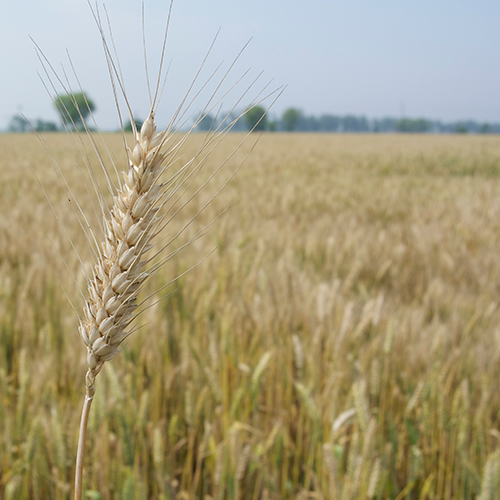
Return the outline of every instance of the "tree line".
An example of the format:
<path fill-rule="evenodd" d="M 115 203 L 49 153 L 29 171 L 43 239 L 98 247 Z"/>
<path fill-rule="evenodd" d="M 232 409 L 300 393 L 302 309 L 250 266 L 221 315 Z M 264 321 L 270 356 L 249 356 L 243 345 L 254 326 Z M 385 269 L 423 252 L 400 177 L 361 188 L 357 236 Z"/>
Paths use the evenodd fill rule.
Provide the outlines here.
<path fill-rule="evenodd" d="M 370 119 L 364 116 L 324 114 L 318 116 L 305 114 L 296 107 L 287 108 L 280 116 L 270 115 L 264 107 L 255 104 L 243 112 L 223 113 L 215 116 L 209 113 L 199 115 L 192 125 L 195 130 L 204 132 L 220 130 L 226 127 L 235 132 L 249 131 L 292 132 L 366 133 L 483 133 L 500 134 L 500 123 L 482 123 L 471 120 L 445 122 L 420 118 L 398 118 L 390 117 Z M 30 123 L 21 115 L 13 115 L 8 127 L 8 132 L 50 132 L 62 130 L 83 130 L 85 120 L 96 108 L 95 104 L 85 92 L 57 95 L 53 102 L 61 121 L 61 126 L 54 122 L 37 119 Z M 124 127 L 126 131 L 132 129 L 132 125 L 129 121 Z M 140 128 L 142 121 L 136 120 L 135 125 Z"/>
<path fill-rule="evenodd" d="M 259 117 L 264 116 L 257 126 L 258 130 L 285 132 L 313 132 L 346 133 L 472 133 L 476 134 L 481 133 L 500 134 L 500 123 L 488 123 L 469 120 L 446 122 L 421 118 L 400 118 L 390 117 L 370 119 L 364 116 L 324 114 L 318 116 L 305 114 L 296 108 L 288 108 L 279 117 L 269 118 L 265 113 L 264 108 L 258 106 L 251 112 L 245 115 L 246 129 L 252 129 Z"/>
<path fill-rule="evenodd" d="M 483 133 L 500 134 L 500 123 L 482 123 L 470 120 L 451 122 L 445 122 L 420 118 L 398 118 L 390 117 L 371 119 L 364 116 L 324 114 L 318 116 L 305 114 L 296 108 L 288 108 L 278 117 L 270 117 L 262 106 L 255 106 L 246 111 L 243 121 L 235 122 L 232 126 L 232 131 L 245 131 L 249 130 L 279 132 L 317 132 L 340 133 L 472 133 L 476 134 Z M 235 112 L 226 117 L 222 118 L 215 117 L 209 114 L 200 116 L 196 124 L 196 129 L 200 131 L 207 131 L 216 129 L 233 123 L 239 115 Z"/>

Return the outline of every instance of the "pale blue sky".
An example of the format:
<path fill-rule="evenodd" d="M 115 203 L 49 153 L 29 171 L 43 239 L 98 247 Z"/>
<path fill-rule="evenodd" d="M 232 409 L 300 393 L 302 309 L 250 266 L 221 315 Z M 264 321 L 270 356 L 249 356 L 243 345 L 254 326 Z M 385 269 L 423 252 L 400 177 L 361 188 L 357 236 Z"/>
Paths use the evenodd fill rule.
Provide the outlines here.
<path fill-rule="evenodd" d="M 470 118 L 480 121 L 500 121 L 500 2 L 481 0 L 328 0 L 293 1 L 277 0 L 230 1 L 176 0 L 174 4 L 167 58 L 172 64 L 161 111 L 166 115 L 172 111 L 186 89 L 217 30 L 222 30 L 203 77 L 223 59 L 227 66 L 248 39 L 254 38 L 237 65 L 231 82 L 249 67 L 253 76 L 264 70 L 263 82 L 274 78 L 273 86 L 287 84 L 288 88 L 273 109 L 277 115 L 290 106 L 297 106 L 307 114 L 363 114 L 369 117 L 399 116 L 402 111 L 408 116 L 423 116 L 447 121 Z M 68 69 L 65 48 L 69 50 L 83 87 L 96 102 L 98 123 L 104 128 L 113 128 L 117 125 L 99 36 L 85 0 L 27 0 L 4 4 L 0 18 L 1 67 L 0 130 L 5 128 L 11 116 L 20 110 L 28 117 L 57 120 L 50 101 L 37 75 L 41 68 L 29 36 L 33 37 L 53 64 L 59 68 L 62 61 Z M 133 110 L 141 117 L 145 116 L 148 107 L 141 42 L 141 0 L 106 0 Z M 168 1 L 145 0 L 150 66 L 154 67 L 162 37 Z M 227 109 L 231 101 L 228 97 L 223 103 Z"/>

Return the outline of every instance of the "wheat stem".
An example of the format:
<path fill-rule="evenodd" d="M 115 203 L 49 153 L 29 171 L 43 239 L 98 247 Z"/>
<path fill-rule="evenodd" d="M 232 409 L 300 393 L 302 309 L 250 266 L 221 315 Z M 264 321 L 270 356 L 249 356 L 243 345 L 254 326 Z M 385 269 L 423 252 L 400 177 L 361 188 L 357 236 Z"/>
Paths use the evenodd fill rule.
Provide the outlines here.
<path fill-rule="evenodd" d="M 80 425 L 77 453 L 75 477 L 75 489 L 74 500 L 82 500 L 82 488 L 83 468 L 84 452 L 88 420 L 90 409 L 93 398 L 86 394 L 82 410 Z"/>

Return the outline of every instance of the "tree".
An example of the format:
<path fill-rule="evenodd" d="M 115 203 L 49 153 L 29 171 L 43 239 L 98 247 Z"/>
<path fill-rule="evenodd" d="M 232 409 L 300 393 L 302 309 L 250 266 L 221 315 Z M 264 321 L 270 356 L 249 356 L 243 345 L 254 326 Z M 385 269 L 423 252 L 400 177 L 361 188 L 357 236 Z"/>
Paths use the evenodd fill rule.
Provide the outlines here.
<path fill-rule="evenodd" d="M 301 117 L 301 113 L 298 109 L 294 108 L 289 108 L 284 111 L 282 118 L 282 122 L 284 127 L 287 132 L 291 132 L 295 130 Z"/>
<path fill-rule="evenodd" d="M 328 114 L 324 114 L 319 117 L 319 120 L 317 120 L 316 129 L 317 131 L 326 132 L 338 132 L 341 128 L 341 119 L 339 116 Z"/>
<path fill-rule="evenodd" d="M 61 118 L 62 122 L 72 128 L 80 128 L 88 115 L 95 110 L 95 106 L 92 100 L 83 92 L 75 93 L 59 95 L 55 99 L 54 104 Z"/>
<path fill-rule="evenodd" d="M 57 127 L 56 123 L 49 121 L 45 121 L 41 119 L 37 119 L 35 123 L 35 124 L 34 128 L 36 132 L 53 132 L 57 131 Z"/>
<path fill-rule="evenodd" d="M 210 114 L 206 114 L 205 116 L 201 117 L 201 118 L 196 127 L 198 131 L 202 131 L 206 132 L 215 127 L 215 120 L 213 116 Z"/>
<path fill-rule="evenodd" d="M 363 116 L 359 117 L 352 115 L 346 115 L 341 118 L 341 127 L 343 132 L 353 132 L 357 133 L 362 132 L 369 132 L 369 127 L 367 119 Z"/>
<path fill-rule="evenodd" d="M 220 124 L 224 126 L 231 125 L 231 132 L 243 132 L 247 130 L 246 123 L 242 120 L 239 119 L 241 113 L 232 111 L 234 112 L 230 112 L 226 119 Z M 225 114 L 222 115 L 225 116 Z"/>
<path fill-rule="evenodd" d="M 30 128 L 29 124 L 23 116 L 19 115 L 14 115 L 11 119 L 9 124 L 8 127 L 8 131 L 17 133 L 22 132 L 26 132 L 30 130 Z"/>
<path fill-rule="evenodd" d="M 261 106 L 255 106 L 248 109 L 245 114 L 245 122 L 249 130 L 256 131 L 262 131 L 266 130 L 267 120 L 266 110 Z"/>
<path fill-rule="evenodd" d="M 492 128 L 488 123 L 484 123 L 480 128 L 480 133 L 485 134 L 493 133 L 492 132 Z"/>
<path fill-rule="evenodd" d="M 431 128 L 431 122 L 427 120 L 423 119 L 414 119 L 404 118 L 396 122 L 395 127 L 396 131 L 400 132 L 409 133 L 423 133 L 428 132 Z"/>

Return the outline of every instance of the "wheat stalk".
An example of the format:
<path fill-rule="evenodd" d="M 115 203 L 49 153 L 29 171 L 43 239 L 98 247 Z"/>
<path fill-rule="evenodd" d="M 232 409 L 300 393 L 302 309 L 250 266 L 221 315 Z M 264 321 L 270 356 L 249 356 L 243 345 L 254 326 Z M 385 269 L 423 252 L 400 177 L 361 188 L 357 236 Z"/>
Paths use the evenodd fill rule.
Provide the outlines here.
<path fill-rule="evenodd" d="M 111 157 L 117 180 L 112 180 L 93 137 L 80 113 L 80 117 L 105 175 L 108 187 L 114 196 L 113 206 L 108 209 L 89 164 L 86 164 L 99 205 L 96 212 L 101 211 L 103 219 L 101 244 L 63 175 L 61 175 L 63 187 L 70 200 L 74 198 L 76 207 L 75 214 L 93 249 L 95 264 L 90 275 L 86 272 L 88 297 L 85 301 L 83 319 L 79 319 L 79 333 L 87 349 L 87 371 L 85 379 L 86 389 L 80 424 L 75 475 L 75 500 L 81 500 L 84 453 L 88 418 L 95 391 L 95 381 L 105 362 L 119 354 L 121 344 L 134 330 L 130 325 L 145 308 L 141 307 L 149 297 L 139 304 L 138 295 L 148 280 L 169 260 L 198 237 L 206 226 L 200 230 L 179 248 L 166 255 L 165 251 L 215 198 L 237 172 L 242 162 L 209 200 L 165 243 L 159 244 L 156 237 L 203 188 L 209 183 L 247 139 L 248 134 L 236 148 L 194 192 L 189 194 L 195 176 L 225 135 L 246 112 L 272 95 L 274 102 L 281 92 L 279 88 L 262 97 L 265 87 L 253 98 L 253 104 L 235 119 L 228 120 L 235 108 L 257 80 L 253 81 L 230 111 L 221 118 L 220 125 L 212 128 L 197 152 L 179 165 L 178 153 L 190 133 L 204 117 L 220 104 L 222 97 L 217 102 L 215 97 L 239 56 L 234 61 L 222 78 L 190 131 L 177 141 L 173 132 L 186 118 L 186 102 L 189 109 L 189 96 L 198 77 L 198 73 L 166 130 L 157 133 L 155 114 L 161 94 L 162 69 L 171 10 L 171 2 L 154 96 L 152 97 L 148 77 L 148 88 L 151 105 L 148 118 L 137 131 L 116 54 L 112 55 L 106 39 L 98 11 L 90 7 L 100 33 L 105 53 L 120 121 L 123 123 L 118 102 L 118 93 L 124 98 L 133 130 L 133 145 L 128 147 L 124 138 L 129 167 L 122 173 L 122 181 Z M 56 73 L 41 50 L 36 46 L 43 68 L 55 94 L 54 77 L 69 95 L 68 87 Z M 87 152 L 78 137 L 76 141 L 84 159 Z M 163 173 L 173 171 L 167 180 L 163 179 Z M 145 256 L 155 246 L 154 256 Z M 76 128 L 73 122 L 69 127 L 72 134 Z M 56 173 L 63 174 L 56 163 Z M 161 289 L 181 277 L 177 276 Z"/>
<path fill-rule="evenodd" d="M 98 11 L 91 10 L 101 34 L 117 104 L 117 87 L 125 100 L 133 130 L 134 142 L 132 147 L 126 147 L 129 168 L 122 172 L 123 180 L 112 181 L 84 120 L 82 120 L 105 174 L 109 188 L 114 195 L 113 207 L 108 210 L 104 204 L 102 193 L 92 180 L 103 216 L 103 240 L 99 245 L 93 230 L 89 229 L 88 240 L 93 243 L 96 262 L 87 281 L 88 296 L 84 306 L 84 317 L 79 322 L 78 331 L 87 349 L 87 371 L 85 379 L 86 390 L 81 418 L 76 463 L 74 499 L 81 500 L 83 491 L 82 485 L 84 454 L 88 418 L 95 391 L 95 381 L 105 362 L 119 354 L 121 343 L 134 331 L 130 324 L 144 309 L 138 301 L 138 295 L 148 280 L 171 258 L 200 235 L 203 228 L 178 249 L 166 256 L 162 254 L 169 246 L 215 198 L 239 169 L 240 164 L 218 190 L 200 210 L 182 226 L 180 230 L 150 256 L 146 257 L 146 253 L 158 244 L 155 238 L 172 220 L 211 180 L 246 140 L 248 134 L 227 159 L 183 202 L 183 196 L 191 187 L 194 177 L 210 154 L 234 125 L 251 107 L 227 125 L 223 125 L 233 111 L 234 106 L 221 121 L 221 125 L 212 129 L 195 155 L 186 161 L 165 181 L 162 175 L 180 161 L 177 155 L 189 134 L 175 142 L 172 131 L 185 117 L 182 108 L 193 86 L 189 89 L 183 102 L 165 130 L 158 132 L 155 121 L 155 110 L 159 101 L 166 32 L 154 98 L 150 95 L 151 108 L 147 119 L 138 131 L 127 98 L 119 64 L 113 59 L 105 38 Z M 190 131 L 219 103 L 213 103 L 215 94 L 229 73 L 226 73 Z M 254 99 L 254 106 L 271 96 L 281 95 L 276 90 L 261 98 L 264 88 Z M 88 226 L 86 217 L 77 202 L 81 215 L 78 219 L 82 228 Z M 59 82 L 64 85 L 43 55 L 45 60 Z M 254 85 L 255 79 L 243 95 Z M 71 189 L 67 185 L 67 190 L 72 196 Z M 178 276 L 164 286 L 176 280 Z"/>
<path fill-rule="evenodd" d="M 76 467 L 75 498 L 81 498 L 82 488 L 83 454 L 88 416 L 95 391 L 95 379 L 106 361 L 110 360 L 120 352 L 119 346 L 131 332 L 128 328 L 137 308 L 137 294 L 148 275 L 144 270 L 146 263 L 145 254 L 150 248 L 151 239 L 155 234 L 153 230 L 162 219 L 157 217 L 158 203 L 162 196 L 162 187 L 157 182 L 165 166 L 167 154 L 160 151 L 165 138 L 165 132 L 156 133 L 154 113 L 151 113 L 139 132 L 135 131 L 135 144 L 132 150 L 128 149 L 129 168 L 124 177 L 124 182 L 114 199 L 111 215 L 105 222 L 106 234 L 98 261 L 94 268 L 93 278 L 88 283 L 89 297 L 84 307 L 84 316 L 79 325 L 79 333 L 87 349 L 87 360 L 88 370 L 85 378 L 86 392 L 82 415 Z"/>

